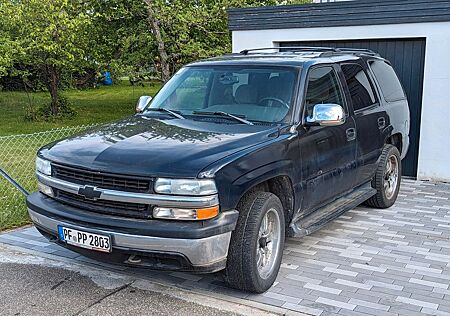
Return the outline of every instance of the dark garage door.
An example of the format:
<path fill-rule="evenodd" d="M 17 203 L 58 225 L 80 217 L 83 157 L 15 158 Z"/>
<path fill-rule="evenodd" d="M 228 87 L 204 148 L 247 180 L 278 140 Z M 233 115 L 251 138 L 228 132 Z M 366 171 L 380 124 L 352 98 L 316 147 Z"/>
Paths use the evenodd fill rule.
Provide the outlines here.
<path fill-rule="evenodd" d="M 403 163 L 403 174 L 409 176 L 416 177 L 417 169 L 420 127 L 422 100 L 423 83 L 425 48 L 425 39 L 419 38 L 413 39 L 390 39 L 368 40 L 336 41 L 296 42 L 280 43 L 280 47 L 297 46 L 311 46 L 334 47 L 359 48 L 367 48 L 379 53 L 383 57 L 387 59 L 391 62 L 399 77 L 402 83 L 408 98 L 410 109 L 411 118 L 410 145 L 409 151 Z"/>

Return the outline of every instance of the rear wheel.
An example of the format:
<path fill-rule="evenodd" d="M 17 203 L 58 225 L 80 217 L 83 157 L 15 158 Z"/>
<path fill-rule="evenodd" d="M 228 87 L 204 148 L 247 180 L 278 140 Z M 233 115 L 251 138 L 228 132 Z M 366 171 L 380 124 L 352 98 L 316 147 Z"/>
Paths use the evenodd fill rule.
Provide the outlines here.
<path fill-rule="evenodd" d="M 258 192 L 249 195 L 243 198 L 238 207 L 240 213 L 237 225 L 231 239 L 225 274 L 225 279 L 228 285 L 237 289 L 260 293 L 267 291 L 272 285 L 276 278 L 280 267 L 285 236 L 284 215 L 282 204 L 277 196 L 271 193 L 265 192 Z"/>
<path fill-rule="evenodd" d="M 400 154 L 397 148 L 391 145 L 386 145 L 383 149 L 379 165 L 373 180 L 372 181 L 372 187 L 376 189 L 377 193 L 366 202 L 367 205 L 378 208 L 387 208 L 393 205 L 397 198 L 400 186 L 401 178 L 401 163 Z"/>

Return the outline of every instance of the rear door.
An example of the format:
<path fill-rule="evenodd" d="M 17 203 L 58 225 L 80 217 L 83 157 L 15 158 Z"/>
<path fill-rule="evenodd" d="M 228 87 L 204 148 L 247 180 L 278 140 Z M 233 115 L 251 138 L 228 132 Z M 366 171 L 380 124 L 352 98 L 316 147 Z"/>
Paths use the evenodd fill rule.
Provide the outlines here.
<path fill-rule="evenodd" d="M 304 134 L 300 136 L 300 152 L 303 178 L 306 183 L 306 196 L 304 196 L 305 209 L 313 209 L 329 201 L 338 197 L 344 192 L 352 188 L 355 175 L 356 142 L 355 123 L 348 110 L 340 81 L 334 66 L 317 66 L 310 69 L 308 74 L 304 107 L 304 118 L 311 115 L 314 105 L 330 103 L 341 105 L 346 113 L 346 120 L 344 124 L 337 126 L 309 126 L 305 128 Z"/>
<path fill-rule="evenodd" d="M 365 69 L 362 64 L 355 62 L 350 63 L 345 63 L 341 64 L 342 73 L 345 80 L 345 87 L 346 91 L 349 96 L 349 102 L 353 109 L 356 126 L 357 152 L 357 161 L 358 171 L 355 180 L 355 185 L 360 185 L 372 178 L 377 168 L 377 161 L 380 155 L 384 143 L 383 132 L 389 124 L 387 113 L 382 110 L 376 91 Z"/>

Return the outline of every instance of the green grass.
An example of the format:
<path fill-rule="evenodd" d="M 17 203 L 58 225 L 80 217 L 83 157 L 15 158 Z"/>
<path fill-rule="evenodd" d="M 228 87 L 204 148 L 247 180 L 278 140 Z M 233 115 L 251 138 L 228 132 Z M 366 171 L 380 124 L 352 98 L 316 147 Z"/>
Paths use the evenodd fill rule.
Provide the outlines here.
<path fill-rule="evenodd" d="M 68 126 L 74 126 L 111 121 L 134 113 L 134 109 L 139 96 L 144 95 L 154 95 L 160 88 L 160 84 L 148 84 L 144 87 L 131 86 L 124 83 L 123 84 L 110 86 L 102 86 L 98 88 L 87 90 L 69 90 L 62 92 L 69 100 L 77 113 L 75 117 L 52 122 L 30 122 L 25 120 L 26 110 L 30 103 L 35 107 L 43 106 L 51 101 L 48 92 L 31 93 L 28 95 L 23 92 L 0 92 L 0 136 L 35 132 L 48 130 L 54 128 Z"/>
<path fill-rule="evenodd" d="M 72 90 L 64 92 L 77 112 L 76 117 L 55 122 L 27 122 L 24 118 L 29 97 L 34 104 L 42 105 L 50 101 L 46 93 L 34 93 L 29 96 L 22 92 L 0 92 L 0 167 L 8 173 L 27 190 L 31 192 L 36 191 L 37 184 L 34 174 L 34 164 L 36 151 L 42 146 L 55 140 L 69 136 L 83 129 L 75 126 L 107 122 L 133 114 L 137 99 L 142 95 L 154 95 L 159 88 L 159 85 L 148 85 L 144 87 L 135 87 L 123 85 L 108 87 L 101 87 L 96 89 L 81 91 Z M 0 176 L 0 231 L 24 225 L 30 222 L 25 205 L 24 196 Z M 74 126 L 72 128 L 56 129 L 54 128 Z"/>

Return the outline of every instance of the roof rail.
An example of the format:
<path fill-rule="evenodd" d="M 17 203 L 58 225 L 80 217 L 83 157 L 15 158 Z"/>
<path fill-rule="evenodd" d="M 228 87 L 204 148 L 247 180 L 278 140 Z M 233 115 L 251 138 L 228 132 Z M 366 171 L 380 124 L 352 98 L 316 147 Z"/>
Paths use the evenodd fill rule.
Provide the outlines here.
<path fill-rule="evenodd" d="M 347 48 L 320 47 L 308 46 L 294 46 L 290 47 L 274 47 L 258 48 L 241 50 L 239 54 L 248 55 L 250 52 L 268 50 L 278 50 L 279 52 L 282 50 L 286 50 L 294 52 L 318 52 L 331 54 L 336 53 L 364 54 L 369 55 L 375 56 L 379 56 L 379 54 L 369 49 Z"/>
<path fill-rule="evenodd" d="M 361 53 L 369 55 L 378 56 L 380 55 L 372 50 L 368 49 L 350 48 L 336 48 L 337 53 L 338 52 L 345 53 Z"/>
<path fill-rule="evenodd" d="M 299 51 L 299 52 L 303 51 L 316 52 L 334 52 L 338 51 L 334 48 L 328 47 L 320 47 L 300 46 L 293 46 L 291 47 L 271 47 L 261 48 L 247 49 L 240 51 L 240 54 L 244 55 L 248 55 L 249 52 L 267 50 L 279 50 L 279 51 L 283 49 Z"/>

